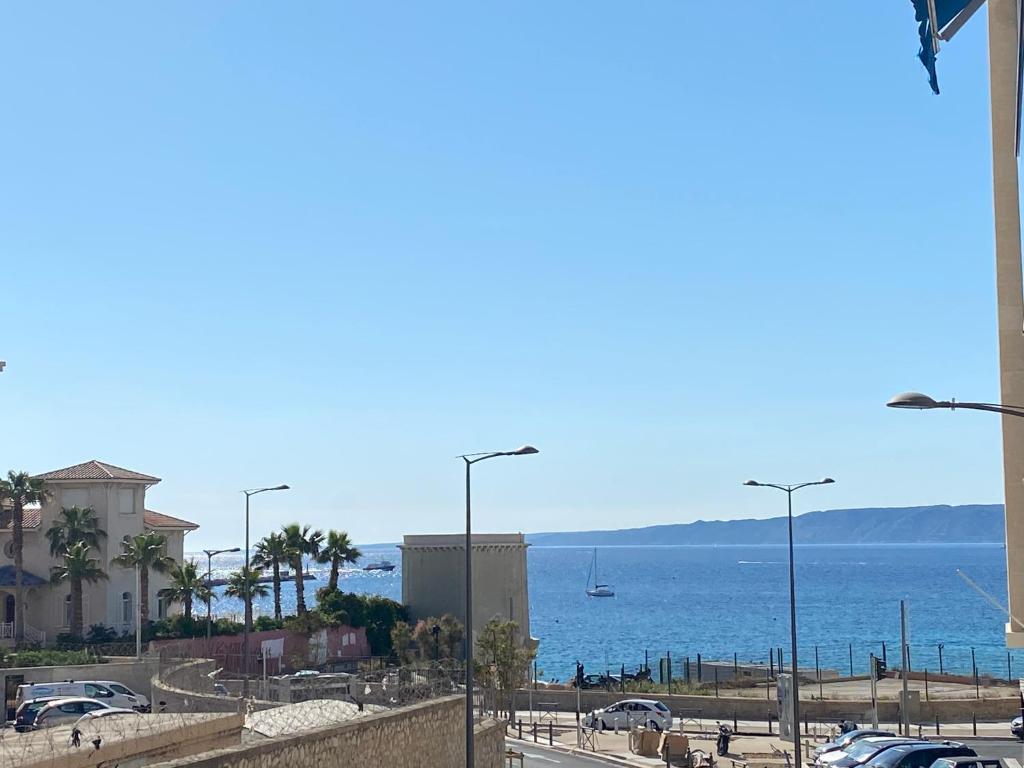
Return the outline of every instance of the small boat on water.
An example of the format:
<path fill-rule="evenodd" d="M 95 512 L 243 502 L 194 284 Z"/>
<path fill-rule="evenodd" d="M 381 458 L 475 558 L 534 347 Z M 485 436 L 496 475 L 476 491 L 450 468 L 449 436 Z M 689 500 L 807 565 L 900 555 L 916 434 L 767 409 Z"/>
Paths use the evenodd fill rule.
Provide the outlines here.
<path fill-rule="evenodd" d="M 384 571 L 388 572 L 393 571 L 396 567 L 394 564 L 387 560 L 382 560 L 377 562 L 372 562 L 366 565 L 363 570 L 366 571 Z"/>
<path fill-rule="evenodd" d="M 586 594 L 590 597 L 614 597 L 615 593 L 609 585 L 599 583 L 597 567 L 597 549 L 594 547 L 593 557 L 590 570 L 588 573 Z M 590 575 L 592 571 L 594 578 L 593 588 L 590 585 Z"/>

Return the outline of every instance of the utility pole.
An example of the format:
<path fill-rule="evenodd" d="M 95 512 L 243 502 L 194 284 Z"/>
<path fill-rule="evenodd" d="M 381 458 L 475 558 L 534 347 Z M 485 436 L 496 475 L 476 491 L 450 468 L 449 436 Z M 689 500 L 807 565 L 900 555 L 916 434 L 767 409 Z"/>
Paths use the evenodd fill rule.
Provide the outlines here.
<path fill-rule="evenodd" d="M 910 724 L 908 707 L 909 701 L 908 685 L 909 663 L 909 651 L 907 640 L 906 606 L 905 601 L 901 599 L 900 604 L 901 646 L 902 657 L 901 664 L 902 691 L 901 710 L 901 734 L 910 737 Z"/>

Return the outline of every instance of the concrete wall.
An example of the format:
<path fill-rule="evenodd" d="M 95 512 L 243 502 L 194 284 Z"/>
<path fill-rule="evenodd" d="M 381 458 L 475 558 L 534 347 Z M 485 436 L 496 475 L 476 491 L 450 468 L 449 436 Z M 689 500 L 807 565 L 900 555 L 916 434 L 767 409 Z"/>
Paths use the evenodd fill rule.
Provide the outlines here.
<path fill-rule="evenodd" d="M 773 698 L 694 696 L 628 693 L 624 694 L 604 691 L 581 691 L 581 711 L 588 712 L 626 698 L 653 698 L 667 705 L 677 719 L 686 711 L 693 712 L 700 709 L 702 718 L 730 720 L 735 717 L 741 720 L 767 720 L 770 711 L 773 721 L 778 721 L 778 704 L 772 691 Z M 973 714 L 980 721 L 1008 720 L 1020 713 L 1019 698 L 945 699 L 928 702 L 922 701 L 916 712 L 911 708 L 911 719 L 920 722 L 934 722 L 936 715 L 941 723 L 970 722 Z M 852 717 L 861 719 L 870 706 L 869 701 L 841 700 L 812 700 L 801 697 L 801 714 L 811 720 L 837 720 L 842 717 Z M 534 707 L 539 703 L 554 703 L 558 711 L 575 711 L 577 693 L 573 690 L 538 690 L 533 693 Z M 899 704 L 897 700 L 878 701 L 880 720 L 894 721 L 898 720 Z M 517 693 L 517 707 L 524 710 L 528 707 L 529 691 L 522 690 Z"/>
<path fill-rule="evenodd" d="M 465 763 L 464 714 L 462 696 L 452 696 L 369 716 L 352 721 L 186 758 L 157 764 L 161 768 L 273 768 L 296 765 L 329 768 L 358 765 L 362 768 L 434 768 L 438 766 L 456 766 Z M 493 721 L 487 721 L 476 728 L 475 765 L 479 768 L 501 768 L 504 754 L 504 725 Z"/>
<path fill-rule="evenodd" d="M 402 602 L 408 606 L 413 620 L 450 613 L 465 622 L 465 536 L 455 534 L 405 536 L 402 546 Z M 478 635 L 489 620 L 496 616 L 506 619 L 510 616 L 518 623 L 523 639 L 530 636 L 526 548 L 525 537 L 521 534 L 479 534 L 473 536 L 473 584 L 474 632 Z"/>

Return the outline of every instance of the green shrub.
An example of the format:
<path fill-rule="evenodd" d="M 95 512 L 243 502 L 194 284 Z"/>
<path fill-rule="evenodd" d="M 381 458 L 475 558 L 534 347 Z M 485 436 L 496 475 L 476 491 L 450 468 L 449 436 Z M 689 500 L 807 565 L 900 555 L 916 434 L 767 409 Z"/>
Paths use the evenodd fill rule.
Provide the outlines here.
<path fill-rule="evenodd" d="M 285 624 L 284 620 L 279 621 L 269 616 L 263 616 L 261 615 L 254 620 L 253 627 L 253 631 L 266 631 L 283 629 Z"/>
<path fill-rule="evenodd" d="M 94 624 L 89 627 L 85 641 L 89 644 L 102 644 L 116 642 L 118 639 L 118 633 L 113 629 L 101 624 Z"/>
<path fill-rule="evenodd" d="M 105 659 L 93 654 L 87 650 L 24 650 L 8 654 L 3 658 L 2 665 L 7 668 L 14 667 L 28 667 L 57 666 L 105 663 Z"/>

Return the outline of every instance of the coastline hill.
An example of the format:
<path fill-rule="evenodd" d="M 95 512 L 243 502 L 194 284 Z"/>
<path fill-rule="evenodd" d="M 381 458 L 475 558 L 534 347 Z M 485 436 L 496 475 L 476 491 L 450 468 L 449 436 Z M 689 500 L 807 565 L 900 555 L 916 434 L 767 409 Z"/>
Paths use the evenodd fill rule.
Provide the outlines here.
<path fill-rule="evenodd" d="M 942 505 L 896 508 L 872 508 L 813 511 L 794 517 L 794 542 L 800 544 L 1004 543 L 1003 504 L 978 504 L 956 506 Z M 757 545 L 786 544 L 786 516 L 773 518 L 708 521 L 611 530 L 536 533 L 527 535 L 527 541 L 534 546 L 687 545 Z"/>

